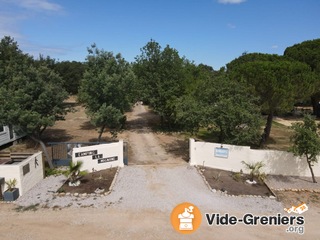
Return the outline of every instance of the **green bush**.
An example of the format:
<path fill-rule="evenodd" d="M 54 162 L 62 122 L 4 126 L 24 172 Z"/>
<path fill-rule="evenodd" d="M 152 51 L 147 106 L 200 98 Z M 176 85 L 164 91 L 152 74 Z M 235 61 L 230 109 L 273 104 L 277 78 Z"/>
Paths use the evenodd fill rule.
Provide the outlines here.
<path fill-rule="evenodd" d="M 64 175 L 66 174 L 66 170 L 65 170 L 58 168 L 52 168 L 54 169 L 49 168 L 45 168 L 45 176 L 50 176 L 54 175 L 52 176 Z"/>
<path fill-rule="evenodd" d="M 242 179 L 242 174 L 239 172 L 233 172 L 232 175 L 233 180 L 238 181 L 236 182 L 240 182 Z"/>

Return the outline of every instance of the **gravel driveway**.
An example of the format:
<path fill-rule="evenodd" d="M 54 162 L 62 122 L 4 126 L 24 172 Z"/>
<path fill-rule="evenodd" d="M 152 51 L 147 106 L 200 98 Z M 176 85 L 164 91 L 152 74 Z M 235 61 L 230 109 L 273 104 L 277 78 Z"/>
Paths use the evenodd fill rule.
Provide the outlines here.
<path fill-rule="evenodd" d="M 184 165 L 158 166 L 127 166 L 121 169 L 117 177 L 113 190 L 110 195 L 98 197 L 76 197 L 66 196 L 62 197 L 54 196 L 53 192 L 57 190 L 65 178 L 64 176 L 52 177 L 47 178 L 40 183 L 27 193 L 18 199 L 17 204 L 23 206 L 29 206 L 34 204 L 38 204 L 49 207 L 86 207 L 105 208 L 107 207 L 121 209 L 155 209 L 161 211 L 168 211 L 180 203 L 185 202 L 190 202 L 205 210 L 227 211 L 225 210 L 247 212 L 268 212 L 272 213 L 280 211 L 283 207 L 280 203 L 272 199 L 256 197 L 236 197 L 226 196 L 221 193 L 217 193 L 211 192 L 205 184 L 202 178 L 194 167 L 183 164 Z"/>

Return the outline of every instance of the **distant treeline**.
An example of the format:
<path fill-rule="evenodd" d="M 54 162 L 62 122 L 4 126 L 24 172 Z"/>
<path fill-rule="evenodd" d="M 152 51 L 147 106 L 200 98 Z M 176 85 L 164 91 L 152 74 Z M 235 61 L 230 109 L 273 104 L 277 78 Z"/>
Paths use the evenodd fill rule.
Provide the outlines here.
<path fill-rule="evenodd" d="M 320 39 L 306 41 L 287 48 L 283 55 L 256 53 L 244 53 L 217 71 L 205 64 L 196 64 L 185 57 L 181 57 L 178 51 L 168 45 L 164 47 L 152 39 L 141 48 L 141 52 L 132 63 L 127 62 L 122 55 L 100 49 L 94 43 L 88 50 L 88 56 L 84 62 L 68 61 L 59 62 L 47 56 L 35 59 L 22 52 L 15 41 L 9 37 L 1 39 L 0 52 L 0 92 L 5 93 L 1 100 L 9 103 L 0 105 L 0 124 L 8 124 L 18 115 L 12 114 L 12 118 L 4 117 L 12 112 L 19 112 L 24 118 L 11 123 L 39 137 L 44 129 L 63 117 L 66 112 L 61 102 L 66 98 L 67 94 L 77 94 L 81 103 L 85 106 L 93 124 L 99 128 L 99 140 L 107 127 L 114 135 L 125 123 L 124 113 L 138 100 L 150 105 L 161 116 L 161 127 L 171 130 L 187 131 L 193 134 L 204 128 L 215 136 L 220 143 L 263 145 L 270 135 L 274 115 L 291 112 L 295 104 L 310 102 L 316 115 L 320 117 Z M 25 123 L 32 115 L 39 119 L 31 126 Z M 261 114 L 267 115 L 267 122 L 261 118 Z M 264 132 L 261 132 L 261 124 L 265 124 Z M 36 85 L 43 86 L 35 92 Z M 21 95 L 25 94 L 24 98 L 19 100 Z M 48 108 L 52 110 L 43 111 Z"/>

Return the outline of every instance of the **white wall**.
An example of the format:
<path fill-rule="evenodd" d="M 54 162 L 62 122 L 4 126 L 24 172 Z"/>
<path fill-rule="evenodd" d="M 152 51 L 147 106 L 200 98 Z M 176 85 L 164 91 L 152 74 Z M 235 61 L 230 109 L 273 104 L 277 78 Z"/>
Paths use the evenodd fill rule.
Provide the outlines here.
<path fill-rule="evenodd" d="M 15 166 L 5 165 L 0 165 L 0 177 L 3 177 L 5 182 L 6 181 L 10 180 L 15 179 L 18 181 L 17 182 L 16 188 L 19 188 L 19 193 L 21 187 L 20 174 L 19 170 L 20 171 L 19 167 Z M 8 189 L 6 184 L 2 184 L 2 188 L 1 186 L 2 192 L 3 192 Z M 21 196 L 21 193 L 20 194 Z"/>
<path fill-rule="evenodd" d="M 306 176 L 310 177 L 311 175 L 308 165 L 305 159 L 301 159 L 288 152 L 271 150 L 254 150 L 247 146 L 239 146 L 223 144 L 222 147 L 228 151 L 228 157 L 219 157 L 215 156 L 215 149 L 221 148 L 221 144 L 194 141 L 194 139 L 190 139 L 189 145 L 190 153 L 190 165 L 202 165 L 214 168 L 225 170 L 238 172 L 242 169 L 244 172 L 248 172 L 245 167 L 240 161 L 244 161 L 247 163 L 262 161 L 265 165 L 262 169 L 262 171 L 268 174 L 270 174 L 300 176 Z M 315 176 L 320 176 L 320 162 L 313 167 Z"/>
<path fill-rule="evenodd" d="M 22 193 L 21 195 L 28 191 L 38 183 L 44 178 L 44 168 L 42 156 L 42 152 L 38 152 L 25 160 L 20 164 L 19 165 L 20 169 L 21 189 Z M 27 164 L 29 164 L 30 172 L 24 175 L 23 174 L 23 167 Z"/>
<path fill-rule="evenodd" d="M 12 164 L 6 164 L 0 165 L 0 177 L 4 177 L 6 181 L 16 178 L 17 182 L 16 188 L 19 188 L 19 192 L 20 196 L 21 196 L 29 190 L 44 178 L 43 162 L 42 157 L 42 152 L 38 152 L 20 162 Z M 29 163 L 29 170 L 24 176 L 23 170 Z M 1 187 L 4 192 L 7 188 L 6 184 Z"/>
<path fill-rule="evenodd" d="M 82 161 L 83 163 L 81 170 L 85 170 L 89 172 L 93 172 L 93 169 L 97 171 L 109 168 L 118 166 L 122 167 L 124 166 L 123 161 L 123 140 L 118 141 L 120 142 L 88 146 L 77 148 L 73 148 L 73 153 L 72 160 L 73 162 Z"/>

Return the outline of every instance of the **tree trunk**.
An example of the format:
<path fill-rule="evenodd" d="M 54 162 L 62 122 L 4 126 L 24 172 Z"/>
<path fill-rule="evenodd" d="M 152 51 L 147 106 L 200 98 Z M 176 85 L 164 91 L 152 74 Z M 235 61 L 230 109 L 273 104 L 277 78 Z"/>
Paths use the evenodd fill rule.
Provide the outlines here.
<path fill-rule="evenodd" d="M 272 124 L 274 113 L 273 112 L 269 113 L 269 114 L 267 118 L 266 127 L 265 125 L 264 131 L 261 137 L 260 143 L 260 147 L 263 147 L 266 142 L 268 139 L 270 135 L 271 131 Z"/>
<path fill-rule="evenodd" d="M 102 136 L 102 135 L 104 131 L 105 127 L 105 125 L 103 125 L 100 130 L 100 132 L 98 137 L 98 141 L 100 144 Z"/>
<path fill-rule="evenodd" d="M 41 138 L 42 133 L 46 130 L 47 126 L 45 126 L 39 131 L 39 135 Z"/>
<path fill-rule="evenodd" d="M 313 115 L 317 116 L 315 117 L 320 117 L 320 111 L 319 100 L 314 94 L 311 98 L 311 101 L 313 109 Z"/>
<path fill-rule="evenodd" d="M 307 158 L 308 165 L 312 176 L 313 182 L 313 183 L 317 183 L 317 182 L 314 175 L 313 169 L 311 163 L 311 161 Z"/>
<path fill-rule="evenodd" d="M 52 159 L 50 158 L 48 154 L 47 149 L 43 141 L 39 139 L 34 136 L 30 135 L 30 138 L 41 145 L 41 147 L 45 155 L 46 159 L 46 160 L 48 163 L 50 168 L 53 169 L 54 167 L 52 163 Z"/>
<path fill-rule="evenodd" d="M 219 126 L 220 130 L 218 140 L 219 143 L 223 143 L 225 139 L 223 129 L 220 127 Z"/>
<path fill-rule="evenodd" d="M 160 122 L 161 128 L 164 128 L 164 117 L 162 114 L 160 117 Z"/>

